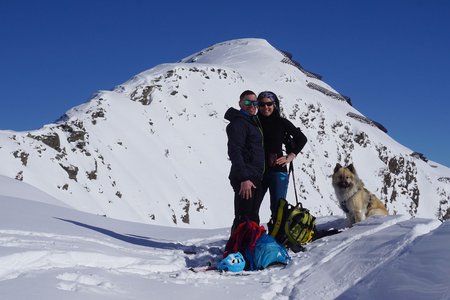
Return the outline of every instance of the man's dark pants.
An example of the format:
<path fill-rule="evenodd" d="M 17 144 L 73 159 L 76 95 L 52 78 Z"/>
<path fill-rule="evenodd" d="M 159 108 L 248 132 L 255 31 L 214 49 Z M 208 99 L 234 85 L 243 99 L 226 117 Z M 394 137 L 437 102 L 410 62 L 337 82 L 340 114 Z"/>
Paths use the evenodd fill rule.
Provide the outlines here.
<path fill-rule="evenodd" d="M 231 181 L 231 184 L 235 193 L 234 202 L 235 217 L 233 222 L 232 231 L 236 228 L 239 224 L 248 220 L 254 221 L 259 224 L 260 223 L 259 214 L 260 207 L 263 199 L 262 191 L 262 187 L 261 180 L 250 179 L 257 188 L 252 188 L 252 197 L 248 199 L 245 199 L 240 196 L 239 193 L 241 185 L 241 182 L 237 182 Z"/>

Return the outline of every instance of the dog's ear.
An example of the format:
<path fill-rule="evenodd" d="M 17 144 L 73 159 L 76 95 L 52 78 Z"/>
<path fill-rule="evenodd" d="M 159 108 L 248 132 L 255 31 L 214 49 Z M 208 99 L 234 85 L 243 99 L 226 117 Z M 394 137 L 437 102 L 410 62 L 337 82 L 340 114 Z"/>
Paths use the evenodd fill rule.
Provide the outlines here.
<path fill-rule="evenodd" d="M 337 163 L 334 169 L 334 173 L 335 173 L 339 171 L 340 168 L 341 170 L 342 166 L 338 163 Z"/>
<path fill-rule="evenodd" d="M 354 163 L 350 164 L 347 168 L 354 174 L 356 174 L 356 170 L 353 164 Z"/>

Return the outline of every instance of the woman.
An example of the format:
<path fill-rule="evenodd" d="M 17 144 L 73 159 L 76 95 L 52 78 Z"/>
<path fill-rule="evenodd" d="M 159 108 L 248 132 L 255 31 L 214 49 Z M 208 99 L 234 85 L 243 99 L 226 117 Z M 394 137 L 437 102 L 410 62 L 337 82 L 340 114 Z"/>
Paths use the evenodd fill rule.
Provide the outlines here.
<path fill-rule="evenodd" d="M 289 177 L 287 166 L 297 155 L 302 149 L 306 143 L 307 139 L 300 129 L 296 127 L 288 120 L 280 116 L 278 97 L 271 91 L 266 91 L 259 94 L 257 99 L 259 108 L 258 115 L 262 125 L 264 140 L 265 159 L 266 159 L 265 171 L 262 184 L 262 188 L 263 198 L 268 188 L 270 193 L 270 207 L 272 216 L 275 216 L 280 197 L 286 199 Z M 285 147 L 287 150 L 287 155 L 283 155 L 282 146 L 289 135 L 293 141 L 293 148 Z"/>

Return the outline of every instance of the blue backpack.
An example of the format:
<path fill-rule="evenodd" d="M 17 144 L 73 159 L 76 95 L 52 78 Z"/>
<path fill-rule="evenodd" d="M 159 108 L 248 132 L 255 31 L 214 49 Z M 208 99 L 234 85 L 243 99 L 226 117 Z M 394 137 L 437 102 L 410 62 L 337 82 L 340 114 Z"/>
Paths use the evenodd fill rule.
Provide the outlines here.
<path fill-rule="evenodd" d="M 285 247 L 279 244 L 273 237 L 269 235 L 264 233 L 258 239 L 256 243 L 253 260 L 254 264 L 254 267 L 258 270 L 264 269 L 273 264 L 282 264 L 287 265 L 291 259 Z"/>

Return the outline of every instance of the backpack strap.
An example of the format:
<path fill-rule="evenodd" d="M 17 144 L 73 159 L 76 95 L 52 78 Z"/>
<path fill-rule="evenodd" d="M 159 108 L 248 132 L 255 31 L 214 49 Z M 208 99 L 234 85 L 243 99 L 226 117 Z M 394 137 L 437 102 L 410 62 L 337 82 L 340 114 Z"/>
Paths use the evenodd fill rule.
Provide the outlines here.
<path fill-rule="evenodd" d="M 291 160 L 289 167 L 289 174 L 293 174 L 292 175 L 293 182 L 295 195 L 296 201 L 296 206 L 300 206 L 302 209 L 303 207 L 300 201 L 299 203 L 298 196 L 296 186 L 295 178 L 294 174 L 294 170 L 293 163 Z"/>
<path fill-rule="evenodd" d="M 282 201 L 282 199 L 280 199 L 276 217 L 273 229 L 270 235 L 275 238 L 277 235 L 280 229 L 282 221 L 283 215 L 284 207 L 288 204 L 287 201 Z"/>

